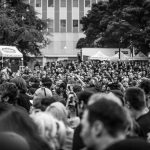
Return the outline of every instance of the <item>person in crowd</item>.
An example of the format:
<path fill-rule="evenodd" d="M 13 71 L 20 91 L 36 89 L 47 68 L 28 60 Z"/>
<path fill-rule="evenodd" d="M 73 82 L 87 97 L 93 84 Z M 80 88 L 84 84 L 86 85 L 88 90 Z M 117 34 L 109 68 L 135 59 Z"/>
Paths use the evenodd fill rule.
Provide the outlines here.
<path fill-rule="evenodd" d="M 1 150 L 30 150 L 29 144 L 26 139 L 22 136 L 13 132 L 1 132 L 0 135 L 0 144 Z"/>
<path fill-rule="evenodd" d="M 95 103 L 91 103 L 84 112 L 84 114 L 81 122 L 82 126 L 81 136 L 85 144 L 88 149 L 99 150 L 104 150 L 113 144 L 120 141 L 125 139 L 127 131 L 130 125 L 130 121 L 129 121 L 127 113 L 124 108 L 117 103 L 112 100 L 105 98 L 101 97 L 100 99 L 95 101 L 95 100 L 92 99 L 96 96 L 93 95 L 90 99 L 90 101 L 92 101 Z M 107 107 L 107 112 L 106 110 Z"/>
<path fill-rule="evenodd" d="M 42 81 L 42 86 L 46 88 L 51 89 L 52 83 L 51 79 L 47 77 L 43 77 L 41 81 Z"/>
<path fill-rule="evenodd" d="M 143 115 L 147 113 L 146 100 L 145 94 L 143 90 L 137 87 L 131 87 L 127 89 L 125 93 L 125 100 L 126 106 L 128 109 L 130 113 L 132 118 L 133 118 L 133 124 L 134 122 L 133 127 L 134 133 L 138 135 L 137 136 L 144 138 L 144 135 L 143 130 L 139 124 L 138 123 L 139 118 L 143 116 Z"/>
<path fill-rule="evenodd" d="M 127 140 L 123 140 L 112 145 L 105 150 L 149 150 L 150 148 L 150 144 L 143 140 L 139 139 L 125 139 Z"/>
<path fill-rule="evenodd" d="M 61 121 L 65 124 L 66 128 L 66 136 L 65 143 L 63 149 L 68 150 L 72 150 L 72 144 L 74 131 L 73 130 L 69 125 L 68 122 L 68 113 L 66 108 L 63 104 L 59 102 L 56 102 L 52 104 L 45 110 L 49 113 L 53 115 L 51 116 L 53 116 L 57 119 Z"/>
<path fill-rule="evenodd" d="M 146 99 L 146 98 L 145 94 L 143 90 L 137 87 L 131 87 L 127 89 L 125 93 L 125 99 L 126 105 L 130 112 L 133 119 L 134 117 L 135 121 L 137 119 L 143 115 L 147 112 Z"/>
<path fill-rule="evenodd" d="M 18 90 L 17 86 L 13 83 L 6 82 L 6 83 L 1 84 L 0 87 L 0 101 L 4 103 L 8 103 L 14 105 L 18 104 L 17 103 Z"/>
<path fill-rule="evenodd" d="M 77 104 L 78 106 L 78 100 L 76 94 L 74 92 L 70 92 L 68 95 L 68 97 L 66 107 L 68 111 L 68 118 L 69 116 L 68 122 L 70 127 L 74 129 L 80 124 L 80 118 L 78 116 L 78 109 Z"/>
<path fill-rule="evenodd" d="M 82 117 L 82 115 L 87 106 L 89 98 L 92 96 L 93 92 L 91 91 L 83 91 L 81 92 L 80 92 L 77 94 L 78 98 L 78 112 L 81 119 Z M 73 139 L 73 143 L 72 150 L 79 150 L 84 148 L 85 146 L 82 139 L 80 135 L 81 131 L 81 124 L 75 129 Z"/>
<path fill-rule="evenodd" d="M 41 101 L 41 109 L 40 107 L 41 111 L 45 111 L 47 108 L 47 107 L 51 105 L 52 103 L 57 102 L 57 99 L 53 98 L 55 97 L 52 97 L 48 98 L 43 98 Z"/>
<path fill-rule="evenodd" d="M 36 125 L 29 116 L 27 112 L 19 108 L 13 107 L 13 105 L 10 109 L 10 107 L 5 108 L 5 110 L 3 107 L 3 110 L 0 115 L 0 133 L 3 132 L 13 132 L 22 136 L 26 139 L 29 144 L 30 149 L 35 150 L 51 150 L 51 149 L 47 143 L 42 139 L 37 131 L 38 131 L 38 127 Z M 3 106 L 5 106 L 4 104 Z M 7 109 L 9 108 L 9 110 Z"/>
<path fill-rule="evenodd" d="M 31 76 L 28 80 L 28 86 L 27 84 L 29 92 L 29 93 L 33 95 L 35 92 L 40 86 L 40 80 L 34 76 Z"/>
<path fill-rule="evenodd" d="M 37 112 L 39 113 L 35 113 L 30 115 L 34 122 L 37 124 L 39 133 L 43 139 L 44 139 L 48 142 L 50 147 L 51 147 L 52 150 L 57 150 L 62 149 L 65 141 L 66 133 L 66 129 L 64 124 L 63 123 L 63 122 L 56 120 L 50 113 L 42 112 Z"/>
<path fill-rule="evenodd" d="M 109 92 L 111 92 L 121 100 L 123 107 L 125 105 L 124 94 L 121 90 L 112 90 Z"/>
<path fill-rule="evenodd" d="M 33 96 L 33 108 L 34 106 L 33 110 L 39 109 L 40 111 L 41 109 L 41 102 L 43 98 L 51 98 L 52 97 L 52 93 L 51 90 L 47 89 L 49 88 L 42 87 L 40 88 L 38 88 L 35 92 Z"/>
<path fill-rule="evenodd" d="M 144 138 L 148 140 L 149 142 L 150 140 L 149 141 L 150 137 L 149 139 L 150 135 L 149 137 L 150 133 L 149 135 L 150 132 L 150 111 L 148 110 L 148 112 L 140 116 L 137 120 L 138 123 L 142 129 L 144 134 Z M 146 95 L 146 103 L 148 108 L 149 108 L 150 101 L 149 97 L 150 91 L 150 80 L 145 78 L 143 79 L 142 80 L 139 85 L 139 87 L 141 87 L 144 91 Z"/>
<path fill-rule="evenodd" d="M 143 89 L 146 95 L 146 100 L 147 106 L 149 109 L 150 105 L 150 97 L 149 99 L 150 91 L 150 79 L 146 78 L 143 78 L 139 84 L 139 87 Z"/>
<path fill-rule="evenodd" d="M 11 79 L 11 83 L 12 81 L 14 83 L 14 85 L 15 83 L 18 89 L 17 104 L 23 107 L 29 112 L 30 110 L 31 105 L 30 101 L 32 98 L 32 96 L 29 96 L 27 93 L 27 87 L 26 82 L 23 78 L 19 77 L 18 77 Z"/>

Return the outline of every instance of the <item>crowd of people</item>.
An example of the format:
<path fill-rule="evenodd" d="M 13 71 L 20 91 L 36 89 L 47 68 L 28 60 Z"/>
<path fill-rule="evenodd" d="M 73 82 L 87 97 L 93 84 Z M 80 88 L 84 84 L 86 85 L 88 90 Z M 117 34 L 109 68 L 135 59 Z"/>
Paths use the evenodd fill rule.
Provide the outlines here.
<path fill-rule="evenodd" d="M 37 62 L 32 70 L 27 66 L 23 69 L 19 70 L 15 73 L 8 67 L 3 68 L 0 73 L 0 147 L 4 150 L 72 150 L 125 150 L 150 150 L 150 82 L 150 63 L 147 61 L 132 61 L 124 62 L 120 61 L 116 62 L 104 61 L 86 61 L 82 62 L 72 61 L 58 61 L 54 62 L 48 63 L 42 68 Z"/>

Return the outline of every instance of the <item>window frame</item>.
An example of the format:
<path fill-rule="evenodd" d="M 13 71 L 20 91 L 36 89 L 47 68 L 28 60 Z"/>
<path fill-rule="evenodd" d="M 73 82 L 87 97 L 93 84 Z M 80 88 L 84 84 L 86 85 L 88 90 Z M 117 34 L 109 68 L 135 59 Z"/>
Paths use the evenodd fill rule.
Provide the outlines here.
<path fill-rule="evenodd" d="M 64 0 L 65 2 L 65 6 L 61 5 L 64 4 L 62 2 L 63 0 L 60 0 L 60 7 L 62 8 L 66 8 L 67 6 L 67 0 Z"/>
<path fill-rule="evenodd" d="M 52 5 L 49 6 L 49 2 L 50 0 L 49 0 L 47 2 L 47 6 L 50 7 L 54 7 L 54 1 L 55 0 L 51 0 L 52 2 L 53 2 Z"/>
<path fill-rule="evenodd" d="M 74 6 L 74 2 L 75 0 L 72 0 L 72 4 L 73 8 L 78 8 L 79 6 L 79 0 L 76 0 L 77 2 L 77 6 Z"/>
<path fill-rule="evenodd" d="M 41 8 L 42 6 L 42 0 L 36 0 L 35 6 L 38 8 Z M 39 1 L 40 1 L 40 4 L 36 2 Z M 39 4 L 39 6 L 36 5 Z"/>

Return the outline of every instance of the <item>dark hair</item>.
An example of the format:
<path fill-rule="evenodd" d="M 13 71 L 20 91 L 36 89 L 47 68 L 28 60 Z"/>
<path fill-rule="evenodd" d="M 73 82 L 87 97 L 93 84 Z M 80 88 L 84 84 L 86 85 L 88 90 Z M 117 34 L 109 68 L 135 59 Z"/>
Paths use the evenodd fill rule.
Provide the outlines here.
<path fill-rule="evenodd" d="M 11 150 L 9 149 L 14 150 L 29 150 L 30 148 L 28 143 L 26 139 L 22 136 L 13 132 L 1 132 L 0 135 L 0 140 L 1 138 L 0 142 L 0 146 L 2 150 Z"/>
<path fill-rule="evenodd" d="M 82 91 L 82 87 L 79 85 L 74 85 L 73 87 L 73 91 L 76 93 L 81 92 Z"/>
<path fill-rule="evenodd" d="M 32 87 L 33 88 L 38 89 L 40 84 L 40 80 L 39 79 L 35 77 L 31 77 L 29 80 L 29 82 L 33 82 Z"/>
<path fill-rule="evenodd" d="M 52 103 L 56 102 L 56 99 L 53 97 L 49 97 L 51 98 L 43 98 L 41 101 L 41 110 L 44 111 L 45 111 L 47 107 L 51 105 Z"/>
<path fill-rule="evenodd" d="M 8 96 L 9 98 L 8 103 L 12 104 L 16 104 L 17 99 L 16 101 L 16 99 L 18 94 L 18 90 L 17 86 L 13 83 L 6 82 L 6 83 L 1 84 L 0 87 L 0 93 L 2 94 L 1 98 L 3 102 L 4 100 L 3 99 Z"/>
<path fill-rule="evenodd" d="M 3 113 L 0 117 L 0 131 L 7 132 L 14 132 L 18 134 L 23 136 L 28 142 L 30 146 L 30 149 L 35 150 L 45 150 L 44 148 L 45 146 L 46 150 L 49 150 L 49 146 L 41 139 L 37 131 L 38 131 L 38 129 L 37 127 L 29 116 L 24 110 L 14 107 L 7 112 Z"/>
<path fill-rule="evenodd" d="M 136 110 L 143 110 L 141 109 L 145 108 L 146 104 L 145 95 L 144 91 L 140 88 L 136 87 L 131 87 L 127 89 L 125 93 L 125 100 L 127 103 L 128 101 L 131 106 L 132 107 Z"/>
<path fill-rule="evenodd" d="M 100 120 L 104 125 L 104 126 L 109 134 L 113 137 L 118 136 L 116 135 L 120 132 L 125 132 L 125 131 L 129 125 L 129 121 L 126 113 L 123 107 L 119 106 L 117 103 L 112 101 L 105 98 L 100 98 L 99 100 L 92 104 L 87 107 L 88 111 L 88 118 L 90 125 L 93 125 L 94 122 L 98 120 Z"/>
<path fill-rule="evenodd" d="M 143 89 L 146 95 L 150 93 L 150 80 L 145 78 L 146 79 L 142 79 L 141 83 L 139 85 L 140 88 Z"/>
<path fill-rule="evenodd" d="M 15 85 L 16 83 L 16 85 L 20 91 L 21 92 L 26 93 L 27 91 L 27 87 L 26 82 L 23 78 L 19 77 L 17 77 L 12 79 L 11 78 L 11 83 L 12 81 Z"/>
<path fill-rule="evenodd" d="M 83 103 L 87 105 L 89 99 L 94 93 L 95 92 L 89 91 L 85 90 L 87 91 L 83 91 L 77 94 L 79 102 L 81 101 L 85 102 Z"/>
<path fill-rule="evenodd" d="M 46 77 L 42 78 L 42 83 L 45 87 L 50 88 L 51 88 L 52 84 L 52 82 L 50 78 Z"/>

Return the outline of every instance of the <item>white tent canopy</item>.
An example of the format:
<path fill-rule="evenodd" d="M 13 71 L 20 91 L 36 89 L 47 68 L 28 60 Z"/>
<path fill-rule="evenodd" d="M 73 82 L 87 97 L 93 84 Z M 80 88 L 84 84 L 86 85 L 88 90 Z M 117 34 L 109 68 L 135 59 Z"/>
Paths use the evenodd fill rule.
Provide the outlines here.
<path fill-rule="evenodd" d="M 98 52 L 89 58 L 92 60 L 109 60 L 109 56 L 107 56 L 100 51 L 98 51 Z"/>
<path fill-rule="evenodd" d="M 121 52 L 120 53 L 120 59 L 123 60 L 129 60 L 130 58 L 130 57 L 126 55 Z M 118 53 L 111 57 L 111 60 L 118 60 L 119 58 L 119 51 Z"/>
<path fill-rule="evenodd" d="M 133 60 L 148 60 L 148 57 L 141 52 L 139 52 L 135 57 L 134 55 Z"/>
<path fill-rule="evenodd" d="M 12 46 L 0 46 L 0 57 L 14 58 L 22 58 L 23 56 L 23 55 L 16 47 Z"/>

